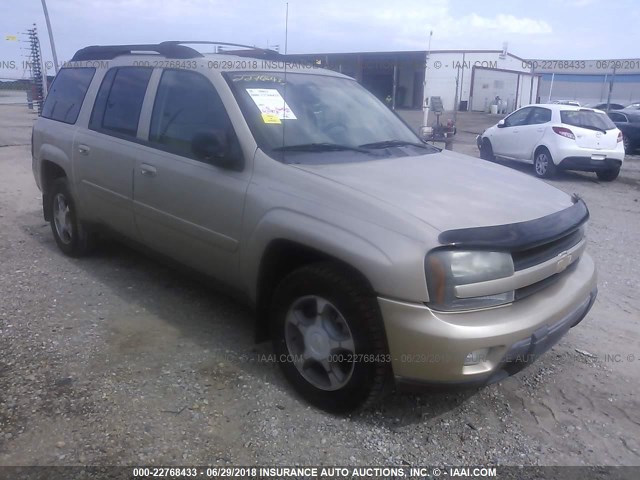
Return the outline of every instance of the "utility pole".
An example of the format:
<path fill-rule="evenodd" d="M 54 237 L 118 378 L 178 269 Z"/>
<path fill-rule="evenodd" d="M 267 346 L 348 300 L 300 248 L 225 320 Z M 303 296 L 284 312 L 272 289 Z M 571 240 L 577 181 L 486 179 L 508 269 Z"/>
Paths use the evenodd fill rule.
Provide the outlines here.
<path fill-rule="evenodd" d="M 423 107 L 423 127 L 428 126 L 429 104 L 427 93 L 427 80 L 428 64 L 430 56 L 431 50 L 431 42 L 433 33 L 432 29 L 429 34 L 428 50 L 427 51 L 425 65 L 425 72 L 423 86 L 423 94 L 424 98 Z"/>
<path fill-rule="evenodd" d="M 454 102 L 453 121 L 455 122 L 457 119 L 458 102 L 459 100 L 458 91 L 460 80 L 460 67 L 457 67 L 457 72 L 455 84 L 455 95 Z"/>
<path fill-rule="evenodd" d="M 58 62 L 57 57 L 53 35 L 50 21 L 48 11 L 46 4 L 46 0 L 41 0 L 42 2 L 43 9 L 47 27 L 52 53 L 54 65 L 54 71 L 57 76 L 58 70 Z M 47 81 L 47 73 L 45 69 L 44 74 L 45 81 Z"/>
<path fill-rule="evenodd" d="M 607 100 L 607 104 L 606 111 L 608 112 L 610 108 L 611 97 L 612 95 L 612 91 L 615 79 L 616 71 L 616 65 L 614 61 L 614 66 L 612 75 L 611 80 L 609 86 L 609 88 Z"/>

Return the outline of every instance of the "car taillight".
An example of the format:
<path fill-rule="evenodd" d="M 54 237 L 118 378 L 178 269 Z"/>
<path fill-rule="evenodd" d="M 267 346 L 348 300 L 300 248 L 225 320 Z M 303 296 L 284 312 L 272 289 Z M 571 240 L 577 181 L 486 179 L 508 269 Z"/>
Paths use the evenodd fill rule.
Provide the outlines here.
<path fill-rule="evenodd" d="M 575 137 L 573 133 L 570 129 L 563 127 L 555 127 L 555 126 L 551 128 L 555 133 L 569 139 L 575 140 Z"/>
<path fill-rule="evenodd" d="M 623 136 L 622 132 L 620 132 L 618 133 L 617 142 L 619 143 L 623 141 Z"/>

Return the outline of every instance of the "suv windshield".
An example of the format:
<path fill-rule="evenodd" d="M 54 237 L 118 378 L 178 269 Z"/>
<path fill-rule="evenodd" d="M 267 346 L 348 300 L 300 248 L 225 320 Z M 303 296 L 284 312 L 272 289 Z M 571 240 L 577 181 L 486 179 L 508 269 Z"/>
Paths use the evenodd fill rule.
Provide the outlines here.
<path fill-rule="evenodd" d="M 615 124 L 613 123 L 605 113 L 596 112 L 591 110 L 564 110 L 560 112 L 561 123 L 593 130 L 605 131 L 616 128 Z"/>
<path fill-rule="evenodd" d="M 416 155 L 440 151 L 425 144 L 395 114 L 355 81 L 348 78 L 314 74 L 287 73 L 285 82 L 284 73 L 262 72 L 228 72 L 226 77 L 260 148 L 276 159 L 299 162 L 321 162 L 364 161 L 382 157 Z M 328 152 L 332 155 L 321 155 Z"/>

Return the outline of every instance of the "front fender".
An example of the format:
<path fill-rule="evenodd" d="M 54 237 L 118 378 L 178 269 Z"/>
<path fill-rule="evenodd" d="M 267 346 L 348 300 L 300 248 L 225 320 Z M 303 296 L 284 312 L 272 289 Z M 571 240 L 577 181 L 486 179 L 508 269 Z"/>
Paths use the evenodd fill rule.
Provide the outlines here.
<path fill-rule="evenodd" d="M 275 208 L 268 211 L 255 226 L 245 243 L 240 266 L 243 278 L 247 281 L 247 290 L 252 301 L 256 302 L 258 287 L 258 279 L 262 256 L 271 242 L 277 240 L 289 240 L 331 256 L 353 267 L 365 276 L 377 294 L 394 298 L 409 299 L 416 301 L 427 301 L 426 281 L 423 263 L 426 248 L 414 240 L 387 229 L 355 219 L 351 219 L 351 228 L 347 229 L 335 223 L 285 208 Z"/>

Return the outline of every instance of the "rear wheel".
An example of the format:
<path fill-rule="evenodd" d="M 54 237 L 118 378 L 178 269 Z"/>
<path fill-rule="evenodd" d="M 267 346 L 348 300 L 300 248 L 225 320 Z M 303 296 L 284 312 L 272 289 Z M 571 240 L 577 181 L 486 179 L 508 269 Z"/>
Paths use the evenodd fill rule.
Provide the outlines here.
<path fill-rule="evenodd" d="M 489 140 L 485 138 L 486 139 L 483 139 L 480 151 L 480 158 L 486 160 L 490 161 L 494 161 L 495 160 L 495 156 L 493 152 L 492 146 Z"/>
<path fill-rule="evenodd" d="M 623 135 L 623 143 L 626 155 L 627 154 L 631 154 L 633 150 L 633 146 L 628 136 L 627 135 Z"/>
<path fill-rule="evenodd" d="M 534 170 L 537 176 L 541 178 L 551 178 L 555 175 L 556 171 L 556 167 L 554 163 L 550 153 L 546 148 L 542 148 L 537 151 L 535 155 L 534 162 Z"/>
<path fill-rule="evenodd" d="M 375 294 L 356 276 L 343 267 L 330 263 L 317 263 L 300 268 L 284 278 L 277 288 L 271 310 L 273 341 L 275 353 L 284 374 L 298 392 L 310 403 L 331 412 L 347 412 L 376 403 L 384 389 L 389 367 L 385 336 Z"/>
<path fill-rule="evenodd" d="M 58 178 L 52 183 L 48 197 L 50 202 L 51 212 L 51 227 L 55 241 L 59 248 L 67 255 L 75 257 L 85 255 L 90 251 L 93 244 L 93 237 L 82 224 L 78 219 L 74 200 L 69 190 L 67 178 Z"/>
<path fill-rule="evenodd" d="M 620 169 L 619 167 L 611 169 L 602 171 L 600 171 L 596 172 L 598 179 L 602 181 L 607 181 L 607 182 L 615 180 L 619 175 Z"/>

